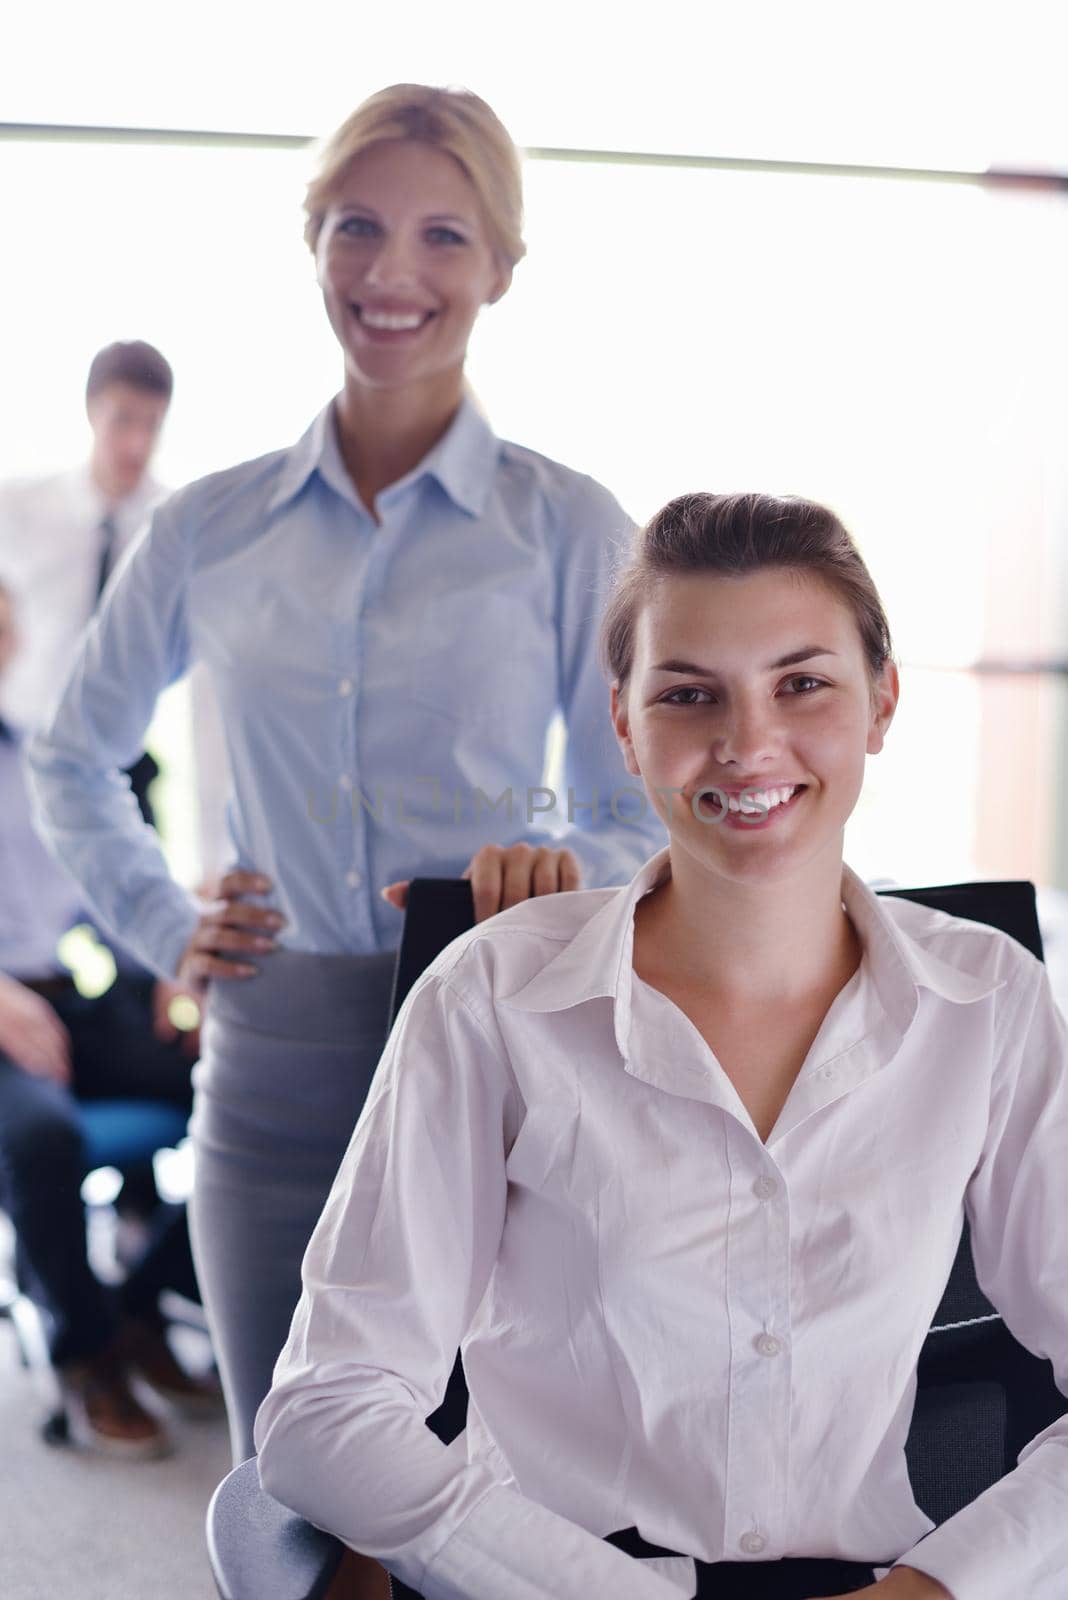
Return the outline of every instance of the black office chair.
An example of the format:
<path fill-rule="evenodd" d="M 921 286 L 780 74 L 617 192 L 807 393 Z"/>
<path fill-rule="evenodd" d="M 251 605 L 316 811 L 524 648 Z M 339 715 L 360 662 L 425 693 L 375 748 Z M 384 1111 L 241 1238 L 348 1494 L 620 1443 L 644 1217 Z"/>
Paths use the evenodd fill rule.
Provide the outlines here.
<path fill-rule="evenodd" d="M 1051 1366 L 1020 1347 L 977 1285 L 966 1224 L 958 1253 L 919 1361 L 917 1401 L 905 1452 L 916 1501 L 937 1525 L 946 1520 L 1013 1467 L 1021 1447 L 1068 1408 L 1053 1380 Z M 323 1600 L 341 1560 L 342 1544 L 274 1501 L 261 1489 L 255 1458 L 234 1469 L 214 1493 L 208 1513 L 208 1547 L 220 1600 Z M 1032 884 L 1009 881 L 884 891 L 1007 931 L 1041 960 L 1043 953 Z M 394 993 L 393 1016 L 425 964 L 473 922 L 469 884 L 448 880 L 417 880 L 425 917 L 406 919 Z M 458 1360 L 442 1406 L 427 1423 L 446 1441 L 462 1430 L 467 1397 Z M 419 1600 L 407 1586 L 392 1578 L 393 1600 Z"/>

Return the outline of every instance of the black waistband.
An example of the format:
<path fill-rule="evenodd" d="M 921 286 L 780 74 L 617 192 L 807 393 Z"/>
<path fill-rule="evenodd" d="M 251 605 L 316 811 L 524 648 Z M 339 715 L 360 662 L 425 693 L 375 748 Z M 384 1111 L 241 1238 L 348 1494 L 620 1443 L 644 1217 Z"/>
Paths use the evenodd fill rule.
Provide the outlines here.
<path fill-rule="evenodd" d="M 708 1563 L 695 1558 L 697 1577 L 697 1600 L 776 1600 L 811 1600 L 815 1597 L 846 1595 L 875 1581 L 873 1567 L 860 1563 L 826 1559 L 786 1558 L 782 1560 Z M 648 1542 L 632 1527 L 607 1536 L 607 1541 L 634 1558 L 671 1557 L 681 1553 Z"/>
<path fill-rule="evenodd" d="M 20 978 L 16 981 L 45 998 L 76 992 L 75 979 L 69 974 L 52 974 L 36 978 Z"/>

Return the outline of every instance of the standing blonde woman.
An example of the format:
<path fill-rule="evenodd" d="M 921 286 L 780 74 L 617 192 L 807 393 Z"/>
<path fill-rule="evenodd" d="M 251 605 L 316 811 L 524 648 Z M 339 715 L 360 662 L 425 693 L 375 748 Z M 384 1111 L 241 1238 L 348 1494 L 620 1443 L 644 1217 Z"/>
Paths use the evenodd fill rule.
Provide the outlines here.
<path fill-rule="evenodd" d="M 628 523 L 615 500 L 592 480 L 496 437 L 463 388 L 466 345 L 481 308 L 500 299 L 523 252 L 517 151 L 491 109 L 474 94 L 400 84 L 369 98 L 326 143 L 307 195 L 305 234 L 344 363 L 344 386 L 295 446 L 199 481 L 172 497 L 114 581 L 51 726 L 31 753 L 45 831 L 108 925 L 158 971 L 210 988 L 193 1126 L 197 1166 L 192 1216 L 198 1264 L 229 1405 L 235 1459 L 252 1453 L 251 1427 L 298 1297 L 300 1259 L 364 1099 L 385 1032 L 391 969 L 407 880 L 417 873 L 470 875 L 479 919 L 534 895 L 625 880 L 655 841 L 654 824 L 628 823 L 614 793 L 628 784 L 605 714 L 596 656 L 597 622 L 613 545 Z M 198 661 L 205 662 L 220 703 L 234 777 L 230 821 L 236 864 L 207 910 L 174 884 L 119 775 L 149 722 L 159 691 Z M 557 711 L 567 721 L 568 826 L 550 831 L 540 815 L 546 733 Z"/>

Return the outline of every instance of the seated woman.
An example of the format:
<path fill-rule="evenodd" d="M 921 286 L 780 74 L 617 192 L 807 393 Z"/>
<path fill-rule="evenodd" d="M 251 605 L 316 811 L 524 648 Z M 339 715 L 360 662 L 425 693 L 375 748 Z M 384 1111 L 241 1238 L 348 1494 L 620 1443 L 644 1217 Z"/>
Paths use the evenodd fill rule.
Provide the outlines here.
<path fill-rule="evenodd" d="M 1068 1380 L 1068 1264 L 1055 1236 L 1068 1209 L 1066 1034 L 1041 965 L 1006 935 L 899 900 L 878 900 L 842 862 L 843 831 L 894 712 L 899 688 L 882 604 L 854 544 L 831 512 L 803 500 L 695 495 L 671 502 L 646 528 L 604 620 L 615 729 L 630 769 L 669 828 L 670 842 L 625 888 L 566 893 L 519 904 L 449 946 L 408 997 L 304 1264 L 304 1294 L 256 1428 L 266 1489 L 385 1566 L 430 1600 L 665 1600 L 682 1595 L 803 1599 L 878 1589 L 885 1600 L 1054 1600 L 1068 1571 L 1068 1417 L 1039 1436 L 1007 1477 L 935 1531 L 912 1497 L 904 1455 L 921 1345 L 947 1279 L 967 1211 L 979 1281 L 1019 1338 Z M 445 1448 L 422 1422 L 439 1402 L 459 1343 L 472 1396 L 467 1434 Z"/>

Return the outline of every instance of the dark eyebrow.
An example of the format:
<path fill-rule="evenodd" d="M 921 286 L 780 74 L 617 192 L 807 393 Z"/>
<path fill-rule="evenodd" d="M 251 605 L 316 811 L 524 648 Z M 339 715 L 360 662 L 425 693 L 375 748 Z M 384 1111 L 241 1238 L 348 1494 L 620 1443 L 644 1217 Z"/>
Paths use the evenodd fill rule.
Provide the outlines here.
<path fill-rule="evenodd" d="M 836 652 L 820 645 L 806 645 L 768 664 L 767 670 L 776 670 L 797 665 L 819 656 L 837 656 Z M 655 664 L 652 670 L 677 674 L 710 677 L 716 676 L 714 669 L 677 659 L 670 659 Z"/>

